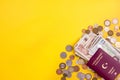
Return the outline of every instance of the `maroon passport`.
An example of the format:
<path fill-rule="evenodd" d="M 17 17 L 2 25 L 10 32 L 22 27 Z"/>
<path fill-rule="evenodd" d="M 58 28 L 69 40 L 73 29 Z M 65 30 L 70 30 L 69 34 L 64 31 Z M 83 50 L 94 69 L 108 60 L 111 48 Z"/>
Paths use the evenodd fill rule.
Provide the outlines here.
<path fill-rule="evenodd" d="M 106 80 L 115 80 L 115 79 L 120 73 L 120 63 L 118 62 L 109 55 L 104 51 L 103 51 L 100 47 L 97 51 L 88 62 L 87 65 L 92 69 L 95 71 L 102 77 Z"/>

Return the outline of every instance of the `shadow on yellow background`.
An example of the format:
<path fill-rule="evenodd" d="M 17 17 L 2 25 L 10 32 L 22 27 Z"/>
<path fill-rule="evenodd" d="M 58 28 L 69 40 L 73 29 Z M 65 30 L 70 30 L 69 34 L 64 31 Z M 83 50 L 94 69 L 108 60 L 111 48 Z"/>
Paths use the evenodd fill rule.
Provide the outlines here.
<path fill-rule="evenodd" d="M 62 51 L 65 51 L 64 47 L 68 44 L 74 45 L 75 42 L 79 39 L 81 35 L 81 31 L 83 28 L 87 28 L 88 25 L 92 25 L 96 23 L 101 24 L 103 24 L 104 19 L 110 19 L 110 20 L 115 17 L 116 18 L 117 17 L 120 21 L 120 1 L 118 0 L 1 0 L 0 3 L 0 80 L 60 80 L 60 76 L 56 76 L 56 69 L 58 68 L 58 64 L 62 61 L 59 57 L 59 53 Z M 75 76 L 70 79 L 67 80 L 77 80 L 76 76 Z"/>

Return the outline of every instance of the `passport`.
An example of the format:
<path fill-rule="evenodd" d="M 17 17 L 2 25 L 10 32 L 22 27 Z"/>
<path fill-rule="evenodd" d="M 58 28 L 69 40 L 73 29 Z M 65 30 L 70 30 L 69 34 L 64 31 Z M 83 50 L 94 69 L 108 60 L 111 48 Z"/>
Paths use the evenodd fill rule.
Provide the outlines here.
<path fill-rule="evenodd" d="M 100 48 L 96 51 L 96 52 L 90 59 L 87 64 L 89 67 L 95 71 L 102 77 L 106 80 L 120 80 L 120 63 L 117 61 L 107 53 L 103 50 Z"/>

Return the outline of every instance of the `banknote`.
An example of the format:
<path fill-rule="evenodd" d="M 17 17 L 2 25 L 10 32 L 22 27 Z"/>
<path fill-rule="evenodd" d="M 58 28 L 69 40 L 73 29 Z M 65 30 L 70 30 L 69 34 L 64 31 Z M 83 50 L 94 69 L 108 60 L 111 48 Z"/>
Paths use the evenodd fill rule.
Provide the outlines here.
<path fill-rule="evenodd" d="M 89 35 L 87 34 L 82 37 L 75 45 L 74 47 L 75 47 L 76 54 L 81 57 L 82 57 L 86 60 L 90 60 L 90 58 L 94 55 L 96 51 L 100 48 L 103 50 L 112 57 L 119 61 L 120 63 L 120 50 L 117 49 L 112 46 L 109 42 L 105 40 L 102 36 L 91 33 Z"/>

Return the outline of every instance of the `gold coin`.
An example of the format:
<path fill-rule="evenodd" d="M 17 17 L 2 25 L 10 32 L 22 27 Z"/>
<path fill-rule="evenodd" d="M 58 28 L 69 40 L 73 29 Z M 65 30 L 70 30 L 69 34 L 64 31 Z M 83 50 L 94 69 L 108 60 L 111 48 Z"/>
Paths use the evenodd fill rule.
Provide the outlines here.
<path fill-rule="evenodd" d="M 98 28 L 93 28 L 92 32 L 96 34 L 98 33 Z"/>
<path fill-rule="evenodd" d="M 107 32 L 108 36 L 112 36 L 114 34 L 112 30 L 110 30 Z"/>

